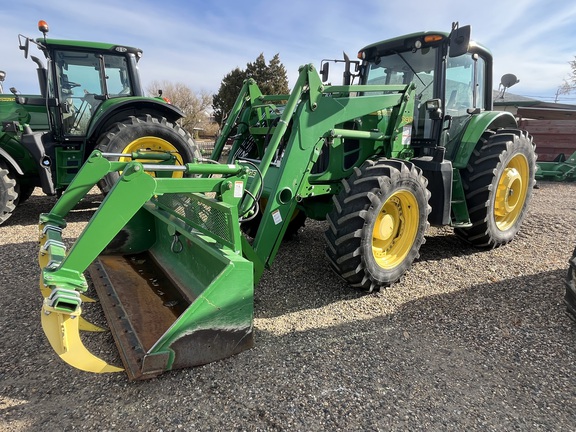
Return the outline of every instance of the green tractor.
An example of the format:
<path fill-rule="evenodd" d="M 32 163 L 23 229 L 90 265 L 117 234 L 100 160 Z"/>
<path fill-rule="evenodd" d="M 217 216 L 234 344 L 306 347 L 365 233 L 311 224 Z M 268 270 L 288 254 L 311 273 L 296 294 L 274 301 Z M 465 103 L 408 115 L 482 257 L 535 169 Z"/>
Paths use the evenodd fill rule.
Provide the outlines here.
<path fill-rule="evenodd" d="M 199 154 L 190 135 L 175 123 L 184 115 L 180 110 L 158 97 L 145 97 L 140 81 L 137 64 L 143 54 L 140 49 L 115 44 L 47 39 L 48 25 L 41 20 L 38 26 L 44 37 L 34 40 L 19 34 L 20 47 L 27 59 L 31 43 L 43 53 L 47 61 L 47 68 L 37 56 L 30 57 L 36 63 L 40 95 L 21 95 L 13 87 L 10 93 L 0 95 L 0 225 L 9 218 L 18 204 L 24 202 L 32 193 L 35 187 L 41 187 L 46 195 L 62 194 L 88 156 L 95 148 L 118 155 L 123 153 L 136 154 L 140 159 L 179 165 L 193 161 Z M 107 192 L 119 175 L 106 176 L 100 183 L 100 188 Z M 118 159 L 124 156 L 113 156 Z"/>
<path fill-rule="evenodd" d="M 452 226 L 459 237 L 478 248 L 495 248 L 513 240 L 525 218 L 535 182 L 536 158 L 531 135 L 519 129 L 511 113 L 492 111 L 492 56 L 486 48 L 470 41 L 470 27 L 454 25 L 451 32 L 422 32 L 375 43 L 360 50 L 357 61 L 345 58 L 344 85 L 328 85 L 329 61 L 323 64 L 320 75 L 312 65 L 302 66 L 291 94 L 265 96 L 252 79 L 246 81 L 215 145 L 211 160 L 172 166 L 125 160 L 117 162 L 96 149 L 52 210 L 40 216 L 40 286 L 43 294 L 42 325 L 50 344 L 63 360 L 85 371 L 105 372 L 122 370 L 91 354 L 81 342 L 78 331 L 92 327 L 80 316 L 89 284 L 84 274 L 88 270 L 130 379 L 148 379 L 168 370 L 204 364 L 236 354 L 253 346 L 253 291 L 266 268 L 271 266 L 286 233 L 296 231 L 307 218 L 326 221 L 326 262 L 351 286 L 368 292 L 398 282 L 418 256 L 429 225 Z M 122 173 L 72 248 L 68 252 L 61 240 L 67 214 L 90 189 L 109 174 Z M 158 169 L 186 175 L 182 178 L 145 175 Z M 219 163 L 226 143 L 233 141 L 226 163 Z"/>

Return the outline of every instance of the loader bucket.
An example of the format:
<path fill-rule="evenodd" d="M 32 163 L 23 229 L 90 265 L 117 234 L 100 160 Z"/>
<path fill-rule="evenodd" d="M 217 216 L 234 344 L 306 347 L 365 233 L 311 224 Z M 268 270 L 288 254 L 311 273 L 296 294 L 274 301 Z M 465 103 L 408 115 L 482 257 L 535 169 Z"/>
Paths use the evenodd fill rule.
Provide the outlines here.
<path fill-rule="evenodd" d="M 253 263 L 243 257 L 238 218 L 238 207 L 246 181 L 246 172 L 241 166 L 188 164 L 190 174 L 214 173 L 222 177 L 154 178 L 146 174 L 147 166 L 139 163 L 109 162 L 96 151 L 49 214 L 41 215 L 40 226 L 41 257 L 41 288 L 45 296 L 42 315 L 43 328 L 51 345 L 63 360 L 80 369 L 95 372 L 109 372 L 121 370 L 90 354 L 78 335 L 82 301 L 81 294 L 89 285 L 83 273 L 88 270 L 129 379 L 134 380 L 152 378 L 168 370 L 200 365 L 228 357 L 253 346 Z M 106 173 L 113 170 L 122 171 L 120 179 L 106 197 L 70 250 L 61 247 L 65 213 Z"/>

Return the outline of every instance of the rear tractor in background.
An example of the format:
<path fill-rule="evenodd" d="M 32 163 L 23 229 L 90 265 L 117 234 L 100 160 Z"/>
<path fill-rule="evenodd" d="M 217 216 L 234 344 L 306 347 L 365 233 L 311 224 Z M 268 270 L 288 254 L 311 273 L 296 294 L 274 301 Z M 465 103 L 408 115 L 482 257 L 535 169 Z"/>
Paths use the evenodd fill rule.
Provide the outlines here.
<path fill-rule="evenodd" d="M 35 187 L 40 187 L 46 195 L 59 195 L 65 190 L 91 152 L 96 149 L 109 154 L 113 160 L 145 160 L 159 164 L 180 165 L 194 161 L 200 154 L 191 136 L 176 123 L 184 114 L 160 97 L 146 97 L 142 88 L 137 65 L 142 55 L 141 49 L 116 44 L 53 39 L 47 38 L 48 26 L 44 21 L 39 21 L 39 29 L 44 36 L 35 40 L 19 34 L 19 46 L 28 59 L 30 45 L 36 46 L 46 59 L 47 65 L 38 57 L 30 56 L 36 65 L 40 95 L 22 95 L 13 87 L 10 93 L 0 95 L 0 224 L 6 221 L 20 204 L 31 195 Z M 108 192 L 120 175 L 113 173 L 102 179 L 98 184 L 104 192 Z M 4 72 L 0 77 L 1 82 L 5 77 Z"/>

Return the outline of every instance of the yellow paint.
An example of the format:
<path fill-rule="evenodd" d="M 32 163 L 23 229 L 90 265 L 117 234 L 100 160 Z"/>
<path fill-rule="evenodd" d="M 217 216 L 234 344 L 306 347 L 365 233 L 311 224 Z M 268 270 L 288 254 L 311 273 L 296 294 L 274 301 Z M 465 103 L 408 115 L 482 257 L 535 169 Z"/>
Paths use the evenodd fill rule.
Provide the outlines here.
<path fill-rule="evenodd" d="M 384 203 L 380 209 L 375 221 L 372 234 L 372 250 L 375 261 L 381 268 L 388 269 L 392 269 L 400 265 L 407 256 L 411 250 L 417 234 L 419 225 L 419 209 L 417 201 L 413 193 L 407 190 L 399 190 L 389 197 Z"/>

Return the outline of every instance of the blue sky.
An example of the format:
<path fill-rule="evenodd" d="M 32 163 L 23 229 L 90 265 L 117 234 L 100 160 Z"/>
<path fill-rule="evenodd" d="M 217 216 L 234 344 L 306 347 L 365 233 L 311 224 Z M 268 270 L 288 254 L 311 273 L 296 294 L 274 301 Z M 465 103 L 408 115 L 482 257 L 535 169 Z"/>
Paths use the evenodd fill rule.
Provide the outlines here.
<path fill-rule="evenodd" d="M 563 0 L 485 0 L 481 2 L 465 0 L 413 0 L 409 2 L 378 0 L 339 1 L 335 0 L 239 1 L 159 0 L 75 0 L 20 0 L 3 3 L 0 10 L 1 69 L 7 72 L 5 89 L 14 86 L 24 93 L 38 93 L 34 63 L 24 59 L 17 43 L 18 33 L 38 38 L 37 23 L 41 18 L 50 24 L 49 37 L 110 42 L 138 47 L 144 49 L 144 57 L 139 64 L 144 86 L 156 79 L 184 83 L 193 89 L 216 93 L 223 77 L 235 67 L 243 68 L 262 52 L 268 61 L 277 53 L 287 70 L 290 84 L 294 83 L 299 65 L 313 63 L 318 67 L 323 58 L 342 58 L 343 50 L 354 58 L 358 49 L 373 42 L 422 30 L 436 30 L 449 31 L 453 21 L 472 25 L 472 38 L 492 49 L 494 57 L 495 86 L 504 73 L 515 73 L 520 80 L 509 92 L 552 102 L 557 89 L 570 72 L 569 61 L 574 60 L 576 53 L 576 3 Z M 576 93 L 562 97 L 559 102 L 576 103 Z"/>

